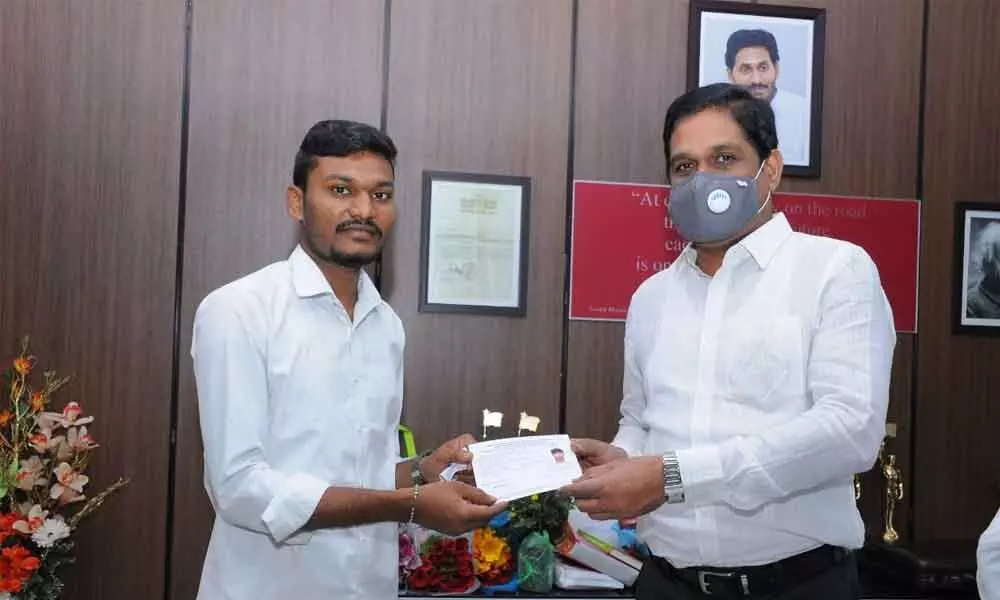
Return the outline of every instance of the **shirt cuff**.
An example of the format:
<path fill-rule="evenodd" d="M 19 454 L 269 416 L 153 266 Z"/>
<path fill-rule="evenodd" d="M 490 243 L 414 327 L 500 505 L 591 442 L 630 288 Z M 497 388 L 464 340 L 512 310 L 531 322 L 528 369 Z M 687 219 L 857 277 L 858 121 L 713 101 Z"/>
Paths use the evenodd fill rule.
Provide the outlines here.
<path fill-rule="evenodd" d="M 276 543 L 303 543 L 308 540 L 309 535 L 303 537 L 293 536 L 297 539 L 290 539 L 292 535 L 303 528 L 313 515 L 323 495 L 330 485 L 326 482 L 306 473 L 295 473 L 288 477 L 266 508 L 262 515 L 262 519 Z"/>
<path fill-rule="evenodd" d="M 707 445 L 699 447 L 677 450 L 676 455 L 685 497 L 688 502 L 694 504 L 702 504 L 712 501 L 712 490 L 723 480 L 723 472 L 719 447 L 715 445 Z"/>

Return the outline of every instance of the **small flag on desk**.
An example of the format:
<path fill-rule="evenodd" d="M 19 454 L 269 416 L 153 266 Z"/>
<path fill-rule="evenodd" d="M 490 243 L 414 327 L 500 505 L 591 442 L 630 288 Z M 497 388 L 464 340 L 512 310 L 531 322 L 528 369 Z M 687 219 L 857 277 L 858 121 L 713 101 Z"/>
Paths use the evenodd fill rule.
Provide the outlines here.
<path fill-rule="evenodd" d="M 484 408 L 483 413 L 483 421 L 482 425 L 483 429 L 483 438 L 486 439 L 486 432 L 488 427 L 500 428 L 502 426 L 503 412 L 494 412 Z"/>
<path fill-rule="evenodd" d="M 521 412 L 520 416 L 520 420 L 518 428 L 518 435 L 519 437 L 522 430 L 527 430 L 533 432 L 537 432 L 538 428 L 540 425 L 540 417 L 531 416 L 524 412 Z"/>

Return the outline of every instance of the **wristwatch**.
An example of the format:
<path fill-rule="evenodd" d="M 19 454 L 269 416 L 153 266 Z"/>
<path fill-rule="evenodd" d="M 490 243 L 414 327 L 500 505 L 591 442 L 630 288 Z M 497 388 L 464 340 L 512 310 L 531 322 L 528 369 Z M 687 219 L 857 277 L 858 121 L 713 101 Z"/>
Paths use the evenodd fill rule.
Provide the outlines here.
<path fill-rule="evenodd" d="M 420 465 L 423 460 L 432 454 L 432 451 L 426 451 L 419 455 L 412 461 L 411 470 L 411 479 L 414 485 L 426 485 L 428 482 L 420 470 Z"/>
<path fill-rule="evenodd" d="M 685 499 L 684 490 L 678 460 L 675 452 L 671 451 L 663 454 L 662 461 L 662 470 L 664 491 L 664 495 L 668 504 L 682 503 Z"/>

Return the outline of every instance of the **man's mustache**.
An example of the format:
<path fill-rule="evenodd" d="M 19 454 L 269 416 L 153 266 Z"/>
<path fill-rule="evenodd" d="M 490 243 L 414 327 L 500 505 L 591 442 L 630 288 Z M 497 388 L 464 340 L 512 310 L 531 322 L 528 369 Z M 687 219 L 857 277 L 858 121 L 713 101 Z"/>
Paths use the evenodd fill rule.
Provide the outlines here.
<path fill-rule="evenodd" d="M 378 238 L 383 237 L 383 232 L 373 219 L 366 219 L 364 220 L 358 219 L 356 220 L 350 220 L 339 223 L 336 227 L 335 232 L 342 233 L 351 230 L 359 230 L 367 232 Z"/>

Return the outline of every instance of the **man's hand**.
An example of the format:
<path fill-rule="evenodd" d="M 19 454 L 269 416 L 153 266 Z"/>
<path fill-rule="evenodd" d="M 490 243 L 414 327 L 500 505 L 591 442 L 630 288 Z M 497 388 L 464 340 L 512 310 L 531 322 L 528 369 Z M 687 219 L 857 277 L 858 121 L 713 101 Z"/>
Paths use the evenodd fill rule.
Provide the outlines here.
<path fill-rule="evenodd" d="M 590 439 L 573 439 L 571 442 L 571 448 L 576 455 L 581 466 L 585 471 L 594 467 L 627 458 L 627 454 L 623 449 L 598 440 Z"/>
<path fill-rule="evenodd" d="M 441 473 L 449 463 L 471 464 L 472 456 L 467 447 L 476 441 L 472 435 L 464 434 L 447 442 L 421 461 L 418 467 L 425 480 L 430 483 L 438 482 Z M 471 471 L 463 471 L 460 476 L 468 474 L 468 480 L 472 482 Z"/>
<path fill-rule="evenodd" d="M 429 529 L 450 535 L 458 535 L 485 526 L 491 518 L 506 509 L 506 502 L 499 502 L 478 488 L 456 481 L 440 481 L 419 488 L 414 518 L 417 523 Z"/>
<path fill-rule="evenodd" d="M 623 519 L 628 520 L 653 511 L 665 502 L 662 469 L 662 459 L 658 457 L 639 457 L 613 460 L 587 470 L 583 477 L 572 484 L 561 489 L 562 493 L 575 498 L 577 507 L 597 520 Z"/>

